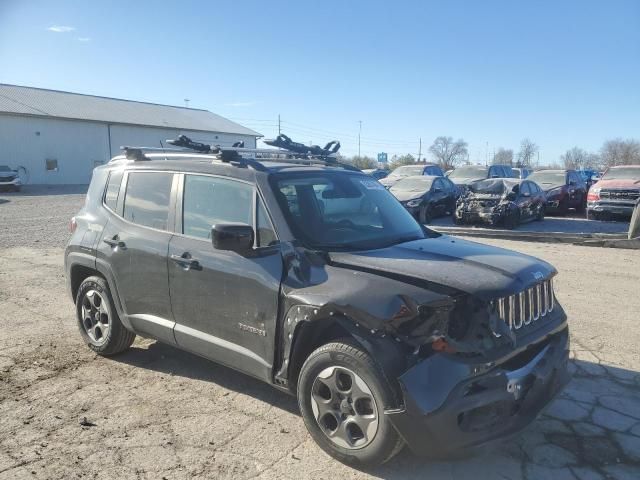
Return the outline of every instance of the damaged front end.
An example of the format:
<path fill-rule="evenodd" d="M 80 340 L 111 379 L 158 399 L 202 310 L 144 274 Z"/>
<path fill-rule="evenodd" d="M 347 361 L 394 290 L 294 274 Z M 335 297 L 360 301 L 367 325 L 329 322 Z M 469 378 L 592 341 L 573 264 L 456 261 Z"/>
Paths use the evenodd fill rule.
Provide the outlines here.
<path fill-rule="evenodd" d="M 500 195 L 488 194 L 478 194 L 468 190 L 464 195 L 459 198 L 456 204 L 456 208 L 454 214 L 454 218 L 457 223 L 469 224 L 478 223 L 484 223 L 493 226 L 497 225 L 501 223 L 518 208 L 516 203 L 512 201 L 509 194 L 505 193 Z"/>

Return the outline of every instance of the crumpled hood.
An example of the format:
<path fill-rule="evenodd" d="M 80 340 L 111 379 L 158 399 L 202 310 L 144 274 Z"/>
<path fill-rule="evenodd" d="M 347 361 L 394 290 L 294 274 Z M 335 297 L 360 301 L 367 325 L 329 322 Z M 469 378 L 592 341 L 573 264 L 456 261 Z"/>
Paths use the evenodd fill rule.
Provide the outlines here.
<path fill-rule="evenodd" d="M 486 301 L 515 293 L 552 276 L 557 272 L 553 266 L 537 258 L 504 249 L 443 235 L 436 238 L 417 240 L 382 249 L 359 252 L 333 252 L 329 255 L 334 265 L 361 269 L 369 272 L 396 277 L 400 276 L 425 281 L 425 289 L 430 284 L 442 285 L 469 294 Z"/>
<path fill-rule="evenodd" d="M 485 177 L 469 177 L 465 178 L 449 178 L 454 184 L 459 185 L 468 185 L 474 182 L 485 180 Z"/>
<path fill-rule="evenodd" d="M 417 191 L 391 191 L 391 192 L 399 201 L 403 202 L 408 200 L 421 198 L 425 193 L 423 190 L 423 192 Z"/>
<path fill-rule="evenodd" d="M 384 178 L 379 180 L 380 183 L 386 187 L 389 187 L 393 185 L 403 178 L 402 177 L 398 177 L 388 176 Z"/>

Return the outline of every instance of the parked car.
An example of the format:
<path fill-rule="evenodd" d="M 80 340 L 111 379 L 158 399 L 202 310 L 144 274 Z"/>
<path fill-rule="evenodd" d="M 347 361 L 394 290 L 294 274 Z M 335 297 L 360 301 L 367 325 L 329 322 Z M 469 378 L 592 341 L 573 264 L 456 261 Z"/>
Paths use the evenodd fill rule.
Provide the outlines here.
<path fill-rule="evenodd" d="M 379 182 L 387 188 L 389 188 L 401 179 L 405 177 L 420 175 L 444 176 L 442 169 L 438 165 L 430 164 L 417 164 L 413 165 L 407 165 L 398 167 L 392 171 L 388 176 Z"/>
<path fill-rule="evenodd" d="M 575 208 L 578 213 L 583 212 L 586 206 L 587 190 L 586 185 L 578 173 L 574 170 L 558 170 L 546 169 L 536 171 L 529 176 L 528 180 L 537 183 L 544 191 L 547 197 L 546 208 L 546 213 L 557 213 L 565 216 L 570 208 Z"/>
<path fill-rule="evenodd" d="M 462 192 L 471 184 L 478 181 L 490 178 L 513 178 L 513 173 L 510 166 L 504 165 L 493 165 L 489 166 L 475 165 L 465 165 L 455 169 L 448 177 L 452 182 L 460 187 L 460 192 Z"/>
<path fill-rule="evenodd" d="M 311 435 L 321 448 L 342 462 L 359 466 L 380 464 L 392 458 L 406 444 L 419 454 L 443 455 L 514 434 L 533 421 L 568 382 L 568 318 L 554 295 L 553 280 L 558 271 L 546 262 L 527 255 L 436 233 L 418 223 L 379 182 L 334 158 L 317 157 L 310 166 L 308 156 L 270 159 L 247 158 L 248 153 L 183 140 L 173 144 L 212 153 L 151 153 L 135 148 L 94 170 L 85 205 L 70 222 L 71 238 L 64 255 L 67 287 L 74 301 L 80 336 L 92 351 L 109 357 L 129 348 L 137 335 L 155 339 L 228 366 L 297 396 L 302 418 Z"/>
<path fill-rule="evenodd" d="M 384 178 L 389 175 L 389 170 L 383 169 L 363 169 L 362 172 L 373 177 L 378 180 Z"/>
<path fill-rule="evenodd" d="M 614 214 L 628 216 L 632 215 L 633 209 L 640 196 L 640 165 L 613 166 L 605 171 L 601 179 L 590 188 L 587 199 L 587 216 L 591 218 L 600 219 L 604 219 Z"/>
<path fill-rule="evenodd" d="M 0 165 L 0 190 L 19 191 L 21 190 L 21 181 L 17 171 L 13 170 L 7 165 Z"/>
<path fill-rule="evenodd" d="M 509 179 L 488 179 L 471 184 L 465 194 L 458 200 L 454 216 L 454 223 L 461 224 L 485 223 L 492 226 L 501 225 L 509 229 L 515 228 L 522 222 L 533 220 L 543 220 L 545 213 L 545 196 L 543 191 L 533 182 L 527 180 Z"/>
<path fill-rule="evenodd" d="M 588 191 L 590 187 L 600 179 L 600 174 L 597 170 L 583 169 L 581 170 L 577 170 L 577 172 L 585 183 Z"/>
<path fill-rule="evenodd" d="M 524 179 L 528 177 L 532 172 L 533 171 L 528 168 L 522 167 L 515 167 L 511 169 L 513 173 L 513 178 L 515 178 Z"/>
<path fill-rule="evenodd" d="M 413 217 L 417 219 L 423 224 L 428 223 L 434 218 L 439 216 L 451 214 L 455 210 L 456 196 L 456 192 L 455 185 L 445 177 L 427 176 L 411 176 L 402 179 L 392 186 L 389 190 L 401 203 Z"/>

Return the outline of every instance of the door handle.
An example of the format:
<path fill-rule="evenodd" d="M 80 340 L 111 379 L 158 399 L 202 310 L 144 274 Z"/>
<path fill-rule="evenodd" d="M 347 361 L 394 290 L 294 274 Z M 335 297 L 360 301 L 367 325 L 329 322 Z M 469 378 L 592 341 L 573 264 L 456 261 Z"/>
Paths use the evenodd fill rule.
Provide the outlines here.
<path fill-rule="evenodd" d="M 198 260 L 192 258 L 187 252 L 182 255 L 176 255 L 174 254 L 170 255 L 170 259 L 181 266 L 187 270 L 201 270 L 202 268 Z"/>
<path fill-rule="evenodd" d="M 109 245 L 113 248 L 117 248 L 124 249 L 126 248 L 126 243 L 122 241 L 119 240 L 117 235 L 116 235 L 111 239 L 103 239 L 103 242 Z"/>

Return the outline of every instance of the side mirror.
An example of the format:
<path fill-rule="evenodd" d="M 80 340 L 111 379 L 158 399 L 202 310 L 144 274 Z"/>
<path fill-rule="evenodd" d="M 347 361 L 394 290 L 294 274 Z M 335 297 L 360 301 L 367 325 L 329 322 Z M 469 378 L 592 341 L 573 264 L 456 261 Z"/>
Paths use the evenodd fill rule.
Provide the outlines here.
<path fill-rule="evenodd" d="M 506 199 L 510 201 L 515 201 L 517 197 L 517 195 L 515 193 L 511 192 L 507 194 Z"/>
<path fill-rule="evenodd" d="M 491 178 L 500 178 L 498 174 L 493 174 L 492 173 Z"/>
<path fill-rule="evenodd" d="M 217 224 L 212 227 L 211 234 L 212 242 L 215 249 L 220 250 L 233 251 L 241 254 L 247 252 L 253 247 L 254 239 L 254 230 L 250 225 L 239 223 L 228 223 L 226 224 Z"/>
<path fill-rule="evenodd" d="M 570 186 L 576 186 L 577 184 L 577 182 L 573 180 L 572 179 L 569 183 Z"/>

